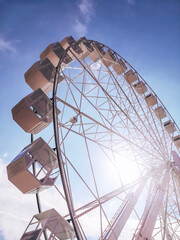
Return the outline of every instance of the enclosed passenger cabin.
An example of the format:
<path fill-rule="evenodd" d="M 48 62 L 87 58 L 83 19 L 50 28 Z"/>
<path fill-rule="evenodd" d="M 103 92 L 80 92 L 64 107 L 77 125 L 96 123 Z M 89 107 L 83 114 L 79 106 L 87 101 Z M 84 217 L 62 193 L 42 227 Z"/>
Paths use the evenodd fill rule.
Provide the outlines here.
<path fill-rule="evenodd" d="M 180 135 L 176 135 L 178 136 L 173 137 L 173 141 L 175 145 L 179 150 L 180 146 Z"/>
<path fill-rule="evenodd" d="M 167 121 L 163 124 L 166 131 L 170 134 L 175 132 L 176 130 L 176 129 L 173 122 L 170 120 L 168 121 Z"/>
<path fill-rule="evenodd" d="M 54 183 L 57 177 L 51 178 L 50 175 L 53 170 L 58 167 L 57 157 L 55 153 L 51 148 L 42 138 L 39 138 L 31 144 L 25 147 L 14 159 L 7 167 L 7 172 L 9 181 L 10 181 L 23 193 L 35 193 L 43 190 L 52 186 Z M 36 167 L 36 175 L 34 175 L 33 168 Z"/>
<path fill-rule="evenodd" d="M 62 240 L 70 239 L 74 239 L 75 235 L 74 231 L 72 227 L 69 222 L 64 219 L 55 209 L 51 209 L 44 212 L 34 215 L 26 230 L 20 240 L 28 240 L 26 239 L 40 240 L 42 236 L 44 230 L 46 230 L 47 234 L 47 240 L 59 239 Z"/>
<path fill-rule="evenodd" d="M 117 62 L 116 61 L 112 67 L 117 74 L 120 75 L 124 73 L 127 69 L 127 67 L 125 63 L 120 59 L 118 59 Z"/>
<path fill-rule="evenodd" d="M 129 71 L 124 74 L 124 77 L 126 81 L 130 84 L 131 84 L 138 80 L 138 77 L 132 69 L 129 70 Z"/>
<path fill-rule="evenodd" d="M 22 129 L 26 132 L 33 134 L 37 134 L 51 123 L 53 119 L 53 114 L 52 103 L 50 99 L 47 96 L 41 89 L 37 89 L 37 90 L 30 94 L 24 98 L 17 104 L 15 106 L 12 110 L 12 112 L 13 118 Z M 61 113 L 58 109 L 57 114 Z"/>
<path fill-rule="evenodd" d="M 92 61 L 96 62 L 100 59 L 105 55 L 105 52 L 102 45 L 96 42 L 94 42 L 93 45 L 94 51 L 88 56 L 90 57 Z"/>
<path fill-rule="evenodd" d="M 102 61 L 105 66 L 106 67 L 110 67 L 114 62 L 115 60 L 116 62 L 116 59 L 112 52 L 110 52 L 112 51 L 108 49 L 105 53 L 103 57 Z"/>
<path fill-rule="evenodd" d="M 62 47 L 66 50 L 68 47 L 72 45 L 72 47 L 71 47 L 69 52 L 68 50 L 68 54 L 74 61 L 76 58 L 83 59 L 84 59 L 84 54 L 87 54 L 85 53 L 87 52 L 83 53 L 83 51 L 78 42 L 76 42 L 72 36 L 68 36 L 70 37 L 65 37 L 60 43 Z"/>
<path fill-rule="evenodd" d="M 160 106 L 154 109 L 154 110 L 156 117 L 160 120 L 166 117 L 166 113 L 162 106 Z"/>
<path fill-rule="evenodd" d="M 40 59 L 42 60 L 46 58 L 48 58 L 51 63 L 52 63 L 54 67 L 58 67 L 57 66 L 61 58 L 63 57 L 62 63 L 62 67 L 64 67 L 69 64 L 69 63 L 73 61 L 73 59 L 67 54 L 64 55 L 64 49 L 59 42 L 54 42 L 56 43 L 53 43 L 47 46 L 47 47 L 40 55 Z"/>
<path fill-rule="evenodd" d="M 60 43 L 63 48 L 66 49 L 70 46 L 74 44 L 75 42 L 74 38 L 71 36 L 67 36 L 69 37 L 65 37 Z"/>
<path fill-rule="evenodd" d="M 88 40 L 87 42 L 85 37 L 83 37 L 78 40 L 80 48 L 81 48 L 83 52 L 82 55 L 81 59 L 83 60 L 91 54 L 94 50 L 92 46 Z"/>
<path fill-rule="evenodd" d="M 151 93 L 149 94 L 146 96 L 145 95 L 145 100 L 149 107 L 150 106 L 151 107 L 157 104 L 157 100 L 155 96 Z"/>
<path fill-rule="evenodd" d="M 53 85 L 55 74 L 56 69 L 55 68 L 49 60 L 48 58 L 43 59 L 45 60 L 35 62 L 25 74 L 24 76 L 27 84 L 31 87 L 34 91 L 40 88 L 44 91 L 43 92 L 47 93 L 53 89 Z M 64 78 L 60 75 L 59 74 L 58 83 L 62 81 L 63 79 Z"/>
<path fill-rule="evenodd" d="M 143 94 L 147 92 L 147 88 L 143 82 L 142 81 L 138 81 L 137 83 L 133 85 L 133 86 L 138 94 L 142 95 Z"/>

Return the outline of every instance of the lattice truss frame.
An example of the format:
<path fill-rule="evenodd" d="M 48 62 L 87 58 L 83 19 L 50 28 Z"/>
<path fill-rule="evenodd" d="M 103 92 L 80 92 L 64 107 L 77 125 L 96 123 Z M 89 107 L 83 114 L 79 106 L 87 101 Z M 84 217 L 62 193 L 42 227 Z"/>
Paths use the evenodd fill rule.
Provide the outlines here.
<path fill-rule="evenodd" d="M 144 240 L 150 239 L 157 240 L 161 239 L 176 240 L 180 238 L 180 159 L 179 155 L 180 143 L 180 131 L 172 117 L 158 97 L 148 84 L 128 62 L 113 50 L 101 43 L 83 38 L 76 42 L 70 37 L 65 39 L 60 43 L 50 44 L 40 56 L 41 61 L 35 63 L 25 74 L 26 81 L 35 92 L 27 96 L 12 110 L 15 121 L 27 132 L 37 134 L 42 130 L 49 133 L 45 135 L 47 144 L 40 138 L 24 149 L 14 161 L 19 159 L 22 163 L 26 162 L 26 178 L 31 180 L 35 175 L 35 186 L 32 192 L 37 194 L 37 199 L 40 189 L 52 187 L 57 191 L 61 200 L 67 203 L 67 209 L 61 213 L 63 217 L 58 217 L 62 222 L 58 227 L 67 226 L 73 237 L 72 225 L 77 239 L 107 239 L 111 240 L 120 239 Z M 14 115 L 25 102 L 27 106 L 24 111 L 32 116 L 36 123 L 35 127 L 30 124 L 24 127 L 22 120 Z M 42 105 L 34 101 L 34 106 L 28 99 L 38 94 L 45 99 Z M 46 156 L 47 148 L 50 162 L 43 160 L 37 161 L 39 155 Z M 45 230 L 36 230 L 36 234 L 44 233 L 44 239 L 49 239 Z M 38 142 L 45 147 L 39 154 L 36 146 Z M 130 175 L 136 172 L 136 178 L 126 177 L 123 171 Z M 28 76 L 35 70 L 40 69 L 34 78 Z M 21 191 L 28 192 L 27 186 L 21 186 Z M 53 118 L 54 132 L 50 125 Z M 56 240 L 59 233 L 52 233 Z M 45 174 L 43 180 L 39 177 L 41 173 Z M 37 113 L 44 108 L 45 112 L 41 111 L 41 116 Z M 52 97 L 48 92 L 53 90 Z M 47 110 L 45 102 L 49 102 Z M 18 187 L 18 181 L 13 183 Z M 43 229 L 45 229 L 45 225 L 41 222 Z M 54 150 L 56 151 L 57 157 L 55 157 Z"/>
<path fill-rule="evenodd" d="M 154 171 L 152 169 L 157 169 L 165 163 L 173 161 L 171 154 L 173 147 L 172 139 L 175 133 L 169 134 L 165 129 L 162 119 L 158 118 L 154 111 L 155 107 L 148 106 L 145 100 L 145 96 L 147 92 L 152 93 L 157 97 L 150 87 L 134 69 L 121 57 L 116 53 L 103 45 L 100 45 L 104 52 L 111 51 L 114 57 L 114 61 L 107 60 L 96 47 L 96 42 L 91 41 L 91 45 L 96 49 L 99 56 L 98 62 L 94 62 L 89 59 L 81 60 L 78 57 L 74 63 L 59 71 L 64 79 L 60 86 L 56 96 L 57 105 L 59 109 L 63 109 L 59 119 L 60 135 L 63 157 L 66 167 L 66 172 L 68 176 L 68 166 L 70 161 L 65 152 L 67 148 L 64 143 L 70 133 L 75 134 L 84 138 L 87 150 L 90 165 L 92 165 L 91 153 L 88 147 L 89 142 L 96 143 L 109 160 L 116 166 L 117 161 L 117 155 L 128 158 L 127 154 L 134 157 L 129 160 L 136 162 L 139 169 L 141 177 L 146 172 Z M 152 239 L 158 239 L 159 235 L 164 239 L 167 234 L 171 233 L 172 239 L 178 239 L 180 229 L 179 216 L 179 206 L 178 180 L 171 168 L 171 176 L 166 190 L 167 192 L 163 199 L 163 205 L 165 209 L 165 216 L 159 215 L 158 219 L 161 225 L 156 224 L 152 237 Z M 144 94 L 138 94 L 134 86 L 128 83 L 126 79 L 122 75 L 118 75 L 113 68 L 107 65 L 116 64 L 119 59 L 125 62 L 127 67 L 127 71 L 132 69 L 137 75 L 139 80 L 143 82 L 147 89 Z M 99 202 L 100 216 L 104 215 L 110 227 L 111 222 L 106 215 L 102 205 Z M 69 110 L 73 112 L 70 114 L 76 117 L 77 122 L 70 122 Z M 100 220 L 101 228 L 101 237 L 103 240 L 103 219 Z M 96 187 L 96 180 L 94 176 L 94 171 L 92 166 L 92 175 Z M 162 102 L 158 100 L 156 108 L 162 106 Z M 162 171 L 160 171 L 156 177 L 161 180 Z M 100 198 L 97 188 L 96 189 L 96 199 Z M 133 240 L 138 233 L 138 227 L 135 232 Z M 62 89 L 66 94 L 61 97 Z M 176 222 L 171 222 L 172 218 L 176 218 Z M 145 188 L 149 188 L 150 183 L 148 182 Z M 166 109 L 167 117 L 171 118 Z M 66 85 L 66 90 L 64 91 L 63 84 Z M 156 188 L 157 183 L 154 183 L 154 188 Z M 137 211 L 133 209 L 137 216 Z M 142 219 L 139 215 L 137 219 Z M 120 199 L 121 203 L 125 200 Z M 70 48 L 69 52 L 73 54 Z M 68 113 L 66 118 L 66 110 Z M 173 201 L 173 205 L 169 203 Z M 87 210 L 83 213 L 87 214 Z M 72 185 L 69 181 L 69 186 Z M 109 199 L 112 199 L 110 194 Z M 95 208 L 93 206 L 90 210 Z M 83 215 L 82 212 L 79 217 Z M 176 209 L 175 211 L 172 206 Z"/>

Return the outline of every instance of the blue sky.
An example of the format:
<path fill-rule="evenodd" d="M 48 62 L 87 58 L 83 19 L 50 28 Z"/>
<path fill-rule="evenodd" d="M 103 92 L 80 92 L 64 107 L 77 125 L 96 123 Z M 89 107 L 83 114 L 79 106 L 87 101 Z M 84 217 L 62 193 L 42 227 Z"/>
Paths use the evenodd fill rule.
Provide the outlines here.
<path fill-rule="evenodd" d="M 180 110 L 179 106 L 180 94 L 180 80 L 179 76 L 180 66 L 180 0 L 153 0 L 149 1 L 139 0 L 113 0 L 109 1 L 105 0 L 69 0 L 65 1 L 57 0 L 0 0 L 0 82 L 1 120 L 0 131 L 1 135 L 0 142 L 0 157 L 2 166 L 10 162 L 21 149 L 29 143 L 30 136 L 22 131 L 12 119 L 11 112 L 12 107 L 21 99 L 32 91 L 24 81 L 24 74 L 33 63 L 38 60 L 40 54 L 48 44 L 56 41 L 60 41 L 66 36 L 72 35 L 76 39 L 84 35 L 89 39 L 96 40 L 103 43 L 113 49 L 128 61 L 140 74 L 145 79 L 162 101 L 178 125 L 180 125 Z M 7 222 L 4 220 L 3 224 L 0 223 L 1 239 L 8 239 L 6 227 Z M 0 188 L 2 189 L 4 183 L 0 175 Z M 0 209 L 0 215 L 5 214 Z M 2 203 L 0 199 L 0 207 Z"/>

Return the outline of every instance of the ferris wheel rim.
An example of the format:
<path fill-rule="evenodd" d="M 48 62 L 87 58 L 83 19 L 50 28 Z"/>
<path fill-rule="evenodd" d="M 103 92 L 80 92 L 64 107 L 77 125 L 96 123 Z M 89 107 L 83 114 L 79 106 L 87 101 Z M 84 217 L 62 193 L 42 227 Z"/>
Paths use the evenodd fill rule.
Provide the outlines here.
<path fill-rule="evenodd" d="M 58 128 L 57 117 L 56 112 L 57 104 L 56 100 L 57 84 L 57 76 L 58 72 L 60 69 L 63 58 L 64 57 L 62 57 L 59 62 L 58 67 L 57 65 L 56 71 L 57 71 L 54 79 L 53 92 L 53 98 L 52 96 L 53 102 L 53 116 L 54 132 L 56 132 L 55 136 L 56 147 L 57 153 L 58 158 L 60 159 L 58 151 L 59 144 L 58 143 L 59 140 L 57 139 L 56 138 L 58 138 L 57 134 Z M 110 48 L 103 44 L 102 45 L 105 47 L 111 50 L 112 51 L 127 63 L 130 68 L 134 70 L 143 81 L 148 87 L 152 92 L 158 99 L 161 104 L 168 114 L 168 115 L 173 122 L 176 126 L 177 127 L 177 131 L 179 131 L 179 128 L 170 114 L 164 105 L 159 98 L 152 89 L 147 83 L 133 67 L 122 57 L 117 53 L 115 52 Z M 79 235 L 79 230 L 76 224 L 75 223 L 75 218 L 73 215 L 75 210 L 71 209 L 70 212 L 71 219 L 75 230 L 77 239 L 81 239 L 81 237 Z M 62 55 L 65 56 L 70 49 L 71 49 L 72 45 L 66 49 L 64 54 Z M 61 170 L 62 172 L 63 162 L 62 160 L 58 160 L 58 163 L 61 164 Z M 69 208 L 72 208 L 73 206 L 73 201 L 71 204 L 71 198 L 69 198 L 70 204 Z M 89 42 L 93 42 L 101 44 L 101 43 L 91 40 L 86 40 Z M 61 179 L 62 179 L 62 175 L 61 174 Z M 62 180 L 62 183 L 65 179 L 65 177 L 64 180 Z M 68 188 L 67 190 L 64 191 L 68 191 Z M 77 58 L 76 59 L 77 61 Z M 64 188 L 64 185 L 63 186 Z M 65 194 L 66 196 L 66 193 Z"/>

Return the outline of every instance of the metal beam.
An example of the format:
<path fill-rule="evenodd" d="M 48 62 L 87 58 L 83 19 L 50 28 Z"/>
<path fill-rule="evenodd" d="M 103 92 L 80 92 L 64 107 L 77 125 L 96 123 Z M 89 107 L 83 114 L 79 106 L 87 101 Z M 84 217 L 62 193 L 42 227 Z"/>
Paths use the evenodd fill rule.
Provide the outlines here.
<path fill-rule="evenodd" d="M 155 224 L 159 213 L 163 203 L 163 199 L 166 189 L 167 185 L 169 181 L 170 173 L 171 166 L 169 165 L 167 168 L 162 181 L 160 185 L 156 187 L 153 198 L 149 204 L 148 208 L 146 208 L 145 213 L 144 211 L 142 222 L 135 240 L 138 240 L 151 239 Z"/>
<path fill-rule="evenodd" d="M 111 227 L 103 237 L 104 240 L 117 240 L 121 233 L 127 221 L 135 206 L 146 184 L 147 180 L 146 178 L 138 187 L 135 193 L 131 195 L 130 196 L 127 200 L 117 216 L 114 220 Z"/>

